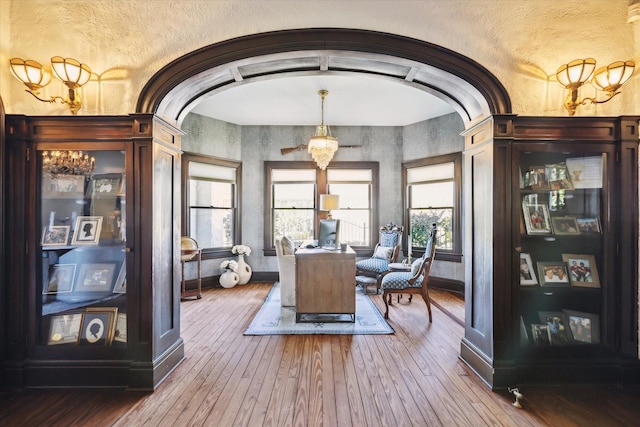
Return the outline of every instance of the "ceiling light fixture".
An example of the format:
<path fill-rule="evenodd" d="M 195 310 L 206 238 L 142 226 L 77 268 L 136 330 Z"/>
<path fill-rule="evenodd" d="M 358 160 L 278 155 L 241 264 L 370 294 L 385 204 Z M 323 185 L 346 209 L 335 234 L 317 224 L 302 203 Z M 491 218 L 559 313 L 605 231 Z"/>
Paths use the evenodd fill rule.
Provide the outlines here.
<path fill-rule="evenodd" d="M 634 71 L 635 64 L 632 60 L 614 62 L 607 66 L 596 69 L 596 61 L 593 58 L 577 59 L 565 64 L 558 68 L 556 75 L 558 82 L 563 86 L 570 91 L 567 96 L 564 106 L 572 117 L 579 105 L 584 105 L 588 102 L 592 104 L 597 104 L 607 102 L 620 93 L 618 89 L 630 78 Z M 606 93 L 607 98 L 603 100 L 597 100 L 595 97 L 578 100 L 578 89 L 589 80 L 596 89 Z"/>
<path fill-rule="evenodd" d="M 89 66 L 71 58 L 63 58 L 59 56 L 54 56 L 51 60 L 51 66 L 56 77 L 62 81 L 68 88 L 68 94 L 66 97 L 58 96 L 53 96 L 49 99 L 39 98 L 40 89 L 50 83 L 51 79 L 51 71 L 36 61 L 30 60 L 24 60 L 20 58 L 14 58 L 10 60 L 11 70 L 14 76 L 29 88 L 26 91 L 42 102 L 54 103 L 59 100 L 62 104 L 67 104 L 69 108 L 74 116 L 81 109 L 81 100 L 77 90 L 89 81 L 91 74 Z"/>
<path fill-rule="evenodd" d="M 95 168 L 95 158 L 81 151 L 72 151 L 56 150 L 54 151 L 43 151 L 42 156 L 42 168 L 44 172 L 48 173 L 53 177 L 60 175 L 89 175 Z"/>
<path fill-rule="evenodd" d="M 338 148 L 338 143 L 337 139 L 331 136 L 328 126 L 324 124 L 324 105 L 325 99 L 328 94 L 328 90 L 317 91 L 321 98 L 321 124 L 317 126 L 315 134 L 310 140 L 308 144 L 308 151 L 316 162 L 319 168 L 325 170 Z"/>

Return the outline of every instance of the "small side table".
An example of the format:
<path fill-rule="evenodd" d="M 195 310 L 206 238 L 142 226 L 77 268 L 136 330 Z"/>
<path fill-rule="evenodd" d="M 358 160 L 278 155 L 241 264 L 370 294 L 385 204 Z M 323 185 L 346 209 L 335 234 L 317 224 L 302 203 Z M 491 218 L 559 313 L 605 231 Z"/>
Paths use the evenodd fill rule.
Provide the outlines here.
<path fill-rule="evenodd" d="M 378 282 L 377 278 L 361 275 L 359 275 L 355 277 L 356 281 L 356 285 L 358 285 L 362 288 L 364 293 L 366 294 L 371 293 L 367 291 L 369 286 L 374 286 L 375 288 L 375 294 L 378 294 Z"/>
<path fill-rule="evenodd" d="M 181 253 L 182 275 L 181 290 L 181 299 L 183 300 L 189 297 L 196 297 L 196 299 L 202 299 L 201 286 L 201 249 L 190 249 L 188 250 L 182 250 Z M 197 272 L 198 276 L 197 283 L 197 288 L 192 290 L 186 291 L 185 270 L 185 263 L 189 262 L 194 261 L 198 263 Z"/>
<path fill-rule="evenodd" d="M 411 270 L 411 265 L 407 264 L 399 263 L 390 263 L 388 268 L 392 271 L 396 271 L 400 272 L 404 271 L 406 272 Z"/>

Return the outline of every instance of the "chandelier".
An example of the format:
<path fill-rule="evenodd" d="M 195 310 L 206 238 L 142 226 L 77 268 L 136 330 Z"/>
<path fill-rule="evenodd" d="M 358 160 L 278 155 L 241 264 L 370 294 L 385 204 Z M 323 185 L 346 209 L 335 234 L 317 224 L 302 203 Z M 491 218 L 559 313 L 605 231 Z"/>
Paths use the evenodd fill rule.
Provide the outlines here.
<path fill-rule="evenodd" d="M 328 90 L 320 90 L 318 93 L 321 98 L 321 124 L 316 127 L 315 135 L 311 137 L 308 146 L 308 152 L 310 153 L 320 169 L 325 170 L 338 148 L 338 143 L 337 139 L 331 136 L 329 129 L 324 123 L 324 105 L 325 99 L 328 94 Z"/>
<path fill-rule="evenodd" d="M 61 175 L 85 175 L 91 173 L 95 167 L 95 158 L 81 151 L 59 151 L 43 151 L 42 158 L 42 168 L 44 172 L 48 173 L 52 176 Z"/>

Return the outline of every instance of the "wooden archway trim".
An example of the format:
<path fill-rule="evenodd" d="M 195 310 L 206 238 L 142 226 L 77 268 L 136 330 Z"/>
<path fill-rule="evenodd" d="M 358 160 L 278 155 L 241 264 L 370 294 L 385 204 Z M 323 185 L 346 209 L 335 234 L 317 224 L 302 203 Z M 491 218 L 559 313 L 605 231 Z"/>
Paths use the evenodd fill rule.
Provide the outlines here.
<path fill-rule="evenodd" d="M 484 67 L 469 58 L 448 49 L 420 40 L 387 33 L 355 29 L 315 28 L 277 31 L 244 36 L 213 44 L 189 53 L 169 63 L 155 74 L 147 83 L 140 94 L 136 107 L 136 113 L 157 113 L 162 100 L 178 85 L 197 74 L 228 63 L 258 56 L 296 51 L 317 50 L 339 50 L 380 54 L 426 64 L 463 79 L 475 88 L 485 100 L 491 115 L 511 113 L 511 102 L 507 92 L 498 79 Z"/>

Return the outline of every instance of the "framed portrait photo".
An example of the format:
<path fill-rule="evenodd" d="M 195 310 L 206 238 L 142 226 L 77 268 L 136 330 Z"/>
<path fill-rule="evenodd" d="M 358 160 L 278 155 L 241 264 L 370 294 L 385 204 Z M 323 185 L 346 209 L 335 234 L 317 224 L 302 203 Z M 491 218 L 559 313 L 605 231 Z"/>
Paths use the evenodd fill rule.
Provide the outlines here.
<path fill-rule="evenodd" d="M 87 191 L 87 195 L 93 198 L 110 197 L 118 195 L 120 191 L 122 178 L 122 174 L 101 174 L 97 175 L 93 175 Z"/>
<path fill-rule="evenodd" d="M 118 313 L 117 316 L 114 334 L 113 340 L 116 342 L 127 343 L 127 318 L 126 313 Z"/>
<path fill-rule="evenodd" d="M 549 212 L 547 206 L 543 204 L 530 204 L 523 201 L 523 212 L 527 234 L 551 234 L 552 231 Z"/>
<path fill-rule="evenodd" d="M 550 345 L 567 345 L 572 343 L 572 337 L 568 329 L 568 319 L 565 313 L 561 311 L 559 312 L 553 312 L 542 311 L 538 312 L 541 323 L 546 323 L 548 336 Z"/>
<path fill-rule="evenodd" d="M 538 283 L 530 254 L 526 253 L 520 253 L 520 286 L 530 286 L 537 285 Z"/>
<path fill-rule="evenodd" d="M 552 217 L 551 221 L 552 221 L 553 230 L 554 234 L 559 235 L 579 235 L 580 231 L 575 217 L 567 216 L 563 216 L 561 217 Z"/>
<path fill-rule="evenodd" d="M 566 264 L 559 262 L 539 262 L 537 263 L 540 280 L 540 286 L 547 287 L 570 287 L 571 285 L 566 266 Z"/>
<path fill-rule="evenodd" d="M 546 346 L 550 345 L 548 333 L 546 324 L 531 324 L 532 337 L 532 341 L 534 345 L 539 346 Z"/>
<path fill-rule="evenodd" d="M 50 327 L 47 345 L 73 344 L 77 344 L 79 339 L 80 329 L 83 316 L 82 312 L 51 316 Z"/>
<path fill-rule="evenodd" d="M 570 331 L 574 342 L 576 343 L 593 344 L 597 344 L 600 342 L 599 321 L 599 316 L 596 314 L 582 312 L 570 310 L 563 310 L 563 311 L 567 317 Z"/>
<path fill-rule="evenodd" d="M 114 263 L 93 263 L 91 264 L 85 264 L 81 265 L 75 289 L 76 292 L 111 292 L 112 281 L 116 264 Z"/>
<path fill-rule="evenodd" d="M 50 267 L 50 269 L 48 281 L 43 285 L 43 294 L 55 294 L 72 292 L 76 268 L 76 264 L 55 264 Z"/>
<path fill-rule="evenodd" d="M 102 216 L 78 216 L 76 220 L 75 228 L 71 244 L 74 245 L 97 245 L 99 241 L 103 218 Z"/>
<path fill-rule="evenodd" d="M 562 256 L 563 260 L 568 266 L 570 280 L 572 285 L 576 287 L 597 288 L 601 287 L 594 255 L 572 254 L 563 254 Z"/>
<path fill-rule="evenodd" d="M 109 345 L 113 342 L 117 309 L 116 307 L 91 307 L 86 309 L 83 315 L 81 326 L 79 343 L 82 345 Z"/>
<path fill-rule="evenodd" d="M 126 293 L 126 261 L 123 261 L 113 289 L 113 293 Z"/>
<path fill-rule="evenodd" d="M 577 221 L 578 228 L 581 233 L 601 233 L 601 229 L 600 222 L 598 217 L 587 217 L 583 218 L 576 218 L 576 223 Z"/>
<path fill-rule="evenodd" d="M 70 226 L 46 226 L 43 228 L 41 242 L 42 246 L 66 246 L 69 237 L 70 231 Z"/>

